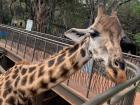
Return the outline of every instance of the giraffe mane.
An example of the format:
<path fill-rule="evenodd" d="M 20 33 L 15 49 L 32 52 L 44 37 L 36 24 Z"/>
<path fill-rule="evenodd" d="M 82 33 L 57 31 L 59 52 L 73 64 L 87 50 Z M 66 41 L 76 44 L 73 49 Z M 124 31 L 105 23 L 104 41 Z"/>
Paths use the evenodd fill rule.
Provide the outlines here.
<path fill-rule="evenodd" d="M 99 21 L 99 24 L 100 22 L 103 26 L 104 31 L 105 30 L 109 30 L 112 31 L 112 27 L 115 29 L 120 31 L 120 24 L 118 24 L 118 21 L 116 17 L 115 16 L 111 16 L 105 15 L 106 16 L 102 16 Z"/>
<path fill-rule="evenodd" d="M 21 65 L 22 64 L 27 65 L 32 64 L 30 62 L 26 61 L 22 60 L 24 61 L 20 61 L 14 64 L 17 65 Z"/>
<path fill-rule="evenodd" d="M 54 54 L 48 57 L 50 58 L 47 59 L 51 59 L 56 57 L 57 55 L 62 54 L 67 50 L 69 49 L 69 47 L 65 47 L 57 53 Z"/>

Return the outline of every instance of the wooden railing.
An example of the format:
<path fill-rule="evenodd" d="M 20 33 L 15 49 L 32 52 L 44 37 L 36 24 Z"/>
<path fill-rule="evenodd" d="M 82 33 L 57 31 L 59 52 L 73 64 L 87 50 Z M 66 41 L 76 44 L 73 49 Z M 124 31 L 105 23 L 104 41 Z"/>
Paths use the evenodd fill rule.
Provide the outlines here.
<path fill-rule="evenodd" d="M 53 38 L 50 38 L 38 35 L 39 34 L 33 34 L 33 33 L 22 30 L 17 29 L 9 26 L 6 26 L 0 25 L 0 30 L 1 32 L 5 32 L 8 34 L 6 35 L 1 37 L 0 46 L 10 51 L 19 56 L 23 59 L 27 60 L 31 62 L 38 62 L 42 61 L 52 54 L 56 53 L 64 47 L 67 46 L 71 46 L 71 45 L 64 42 L 60 42 L 58 38 L 58 40 L 53 40 Z M 101 94 L 115 86 L 115 84 L 108 79 L 106 77 L 104 68 L 103 68 L 99 62 L 94 62 L 91 60 L 80 70 L 75 74 L 70 77 L 69 79 L 64 82 L 64 84 L 70 88 L 79 95 L 80 95 L 87 100 L 89 100 L 99 94 Z M 127 77 L 130 82 L 131 80 L 131 78 L 135 78 L 136 74 L 138 73 L 138 69 L 136 69 L 135 65 L 127 63 L 128 64 L 127 69 Z M 133 102 L 135 93 L 134 91 L 133 95 L 133 99 L 130 100 Z M 103 99 L 102 103 L 107 100 L 103 98 Z M 137 84 L 136 80 L 135 82 L 131 83 L 133 84 L 135 83 Z M 120 101 L 116 101 L 121 103 L 122 101 L 121 99 Z M 111 96 L 109 96 L 108 99 L 111 99 Z M 116 89 L 120 91 L 123 89 Z M 125 104 L 118 104 L 121 105 L 127 105 Z M 126 88 L 128 85 L 124 87 Z M 136 84 L 135 88 L 137 86 Z M 113 93 L 114 95 L 116 94 L 114 93 Z M 124 100 L 123 103 L 125 103 Z"/>

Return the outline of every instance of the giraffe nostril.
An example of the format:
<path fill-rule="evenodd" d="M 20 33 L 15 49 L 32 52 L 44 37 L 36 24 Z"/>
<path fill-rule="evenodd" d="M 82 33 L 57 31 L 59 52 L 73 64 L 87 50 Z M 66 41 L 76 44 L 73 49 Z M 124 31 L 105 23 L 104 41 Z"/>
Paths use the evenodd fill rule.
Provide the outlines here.
<path fill-rule="evenodd" d="M 115 66 L 119 66 L 119 64 L 117 60 L 114 61 Z"/>
<path fill-rule="evenodd" d="M 118 68 L 124 70 L 125 68 L 125 61 L 122 59 L 116 59 L 114 62 L 115 66 L 120 67 Z"/>
<path fill-rule="evenodd" d="M 123 71 L 125 68 L 125 62 L 123 61 L 122 63 L 121 61 L 119 66 Z"/>

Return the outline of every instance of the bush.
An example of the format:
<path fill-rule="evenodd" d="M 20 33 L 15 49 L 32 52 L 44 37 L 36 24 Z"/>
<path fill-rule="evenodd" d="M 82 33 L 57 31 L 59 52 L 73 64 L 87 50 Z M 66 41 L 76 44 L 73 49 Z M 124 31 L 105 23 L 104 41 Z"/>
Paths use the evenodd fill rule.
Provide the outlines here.
<path fill-rule="evenodd" d="M 140 46 L 140 33 L 135 34 L 135 37 L 134 38 L 137 45 Z"/>

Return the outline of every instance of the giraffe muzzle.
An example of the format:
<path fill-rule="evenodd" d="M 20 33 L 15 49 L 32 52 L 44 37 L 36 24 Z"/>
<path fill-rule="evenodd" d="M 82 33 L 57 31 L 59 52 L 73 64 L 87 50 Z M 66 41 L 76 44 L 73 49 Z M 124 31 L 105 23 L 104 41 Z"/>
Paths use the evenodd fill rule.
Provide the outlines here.
<path fill-rule="evenodd" d="M 112 65 L 107 68 L 107 75 L 111 80 L 117 84 L 119 84 L 125 82 L 127 80 L 126 77 L 125 64 L 124 60 L 115 60 L 114 65 L 116 66 L 112 66 Z"/>
<path fill-rule="evenodd" d="M 120 69 L 115 70 L 115 73 L 114 70 L 111 68 L 110 67 L 107 71 L 107 75 L 109 79 L 110 79 L 117 84 L 118 84 L 122 83 L 126 81 L 126 74 L 124 70 L 120 70 Z"/>

